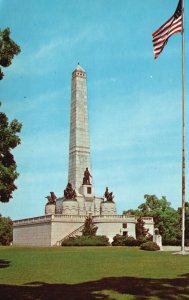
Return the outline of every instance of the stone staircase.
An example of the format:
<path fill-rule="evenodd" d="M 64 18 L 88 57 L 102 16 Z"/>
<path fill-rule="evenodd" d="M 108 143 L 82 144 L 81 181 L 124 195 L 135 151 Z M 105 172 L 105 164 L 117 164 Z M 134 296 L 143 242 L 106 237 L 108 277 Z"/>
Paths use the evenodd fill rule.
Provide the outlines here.
<path fill-rule="evenodd" d="M 81 233 L 82 229 L 83 231 L 84 225 L 85 224 L 82 225 L 78 228 L 72 232 L 70 233 L 66 236 L 60 240 L 56 242 L 55 246 L 61 246 L 62 242 L 67 239 L 71 237 L 74 237 L 80 233 Z"/>

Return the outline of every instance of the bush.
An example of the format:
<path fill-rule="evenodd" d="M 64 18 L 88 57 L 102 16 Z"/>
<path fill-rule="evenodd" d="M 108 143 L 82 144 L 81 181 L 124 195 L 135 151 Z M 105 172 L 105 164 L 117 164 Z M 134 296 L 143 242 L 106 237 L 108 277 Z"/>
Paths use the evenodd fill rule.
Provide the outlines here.
<path fill-rule="evenodd" d="M 132 237 L 128 237 L 117 234 L 113 239 L 112 246 L 140 246 L 144 241 L 144 239 L 140 240 L 138 240 Z"/>
<path fill-rule="evenodd" d="M 125 240 L 125 246 L 139 246 L 139 244 L 138 240 L 137 240 L 132 237 L 127 237 Z"/>
<path fill-rule="evenodd" d="M 137 238 L 138 247 L 139 246 L 141 246 L 141 244 L 151 241 L 152 241 L 152 237 L 153 239 L 152 235 L 149 235 L 145 237 L 141 236 Z"/>
<path fill-rule="evenodd" d="M 12 224 L 13 224 L 11 219 L 8 217 L 2 217 L 0 214 L 0 245 L 4 245 L 5 246 L 10 245 L 13 239 L 13 228 Z"/>
<path fill-rule="evenodd" d="M 141 244 L 140 248 L 141 250 L 154 251 L 160 250 L 160 247 L 154 242 L 148 241 L 150 242 L 146 242 L 142 244 Z"/>
<path fill-rule="evenodd" d="M 165 239 L 167 240 L 163 240 L 163 245 L 166 246 L 181 246 L 182 241 L 178 239 L 171 240 Z M 189 246 L 189 239 L 185 239 L 185 246 Z"/>
<path fill-rule="evenodd" d="M 112 247 L 113 246 L 124 246 L 125 245 L 125 241 L 126 237 L 118 234 L 117 235 L 113 237 Z"/>
<path fill-rule="evenodd" d="M 181 240 L 175 239 L 173 239 L 169 240 L 171 239 L 166 239 L 165 241 L 165 238 L 162 242 L 163 245 L 168 246 L 181 246 Z"/>
<path fill-rule="evenodd" d="M 71 237 L 63 241 L 61 245 L 64 246 L 108 246 L 109 244 L 109 239 L 105 236 L 77 236 L 75 237 Z"/>
<path fill-rule="evenodd" d="M 85 221 L 83 230 L 82 231 L 82 235 L 85 236 L 96 236 L 96 234 L 98 227 L 95 226 L 93 222 L 93 219 L 91 217 L 87 217 Z"/>

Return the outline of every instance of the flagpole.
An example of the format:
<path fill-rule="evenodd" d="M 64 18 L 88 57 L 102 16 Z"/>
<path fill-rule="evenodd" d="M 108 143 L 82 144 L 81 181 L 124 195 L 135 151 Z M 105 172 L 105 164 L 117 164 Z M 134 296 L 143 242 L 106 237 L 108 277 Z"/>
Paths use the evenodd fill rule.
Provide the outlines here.
<path fill-rule="evenodd" d="M 184 253 L 185 251 L 185 67 L 184 60 L 185 56 L 184 49 L 184 0 L 182 0 L 182 228 L 182 236 L 181 253 Z"/>

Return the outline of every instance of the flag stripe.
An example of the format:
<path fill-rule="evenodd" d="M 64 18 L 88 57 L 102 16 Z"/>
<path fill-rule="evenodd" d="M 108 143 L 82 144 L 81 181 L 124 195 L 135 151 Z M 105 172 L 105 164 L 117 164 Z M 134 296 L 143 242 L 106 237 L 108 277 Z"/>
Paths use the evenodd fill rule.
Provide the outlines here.
<path fill-rule="evenodd" d="M 182 20 L 180 17 L 179 20 L 173 22 L 170 30 L 170 26 L 169 28 L 166 28 L 162 31 L 153 37 L 153 42 L 157 40 L 161 37 L 166 35 L 167 32 L 171 30 L 178 26 L 181 28 L 182 28 Z"/>
<path fill-rule="evenodd" d="M 163 29 L 165 30 L 163 31 L 159 34 L 153 37 L 153 41 L 155 41 L 160 37 L 164 36 L 166 33 L 174 29 L 174 28 L 180 26 L 178 27 L 182 28 L 182 20 L 178 20 L 177 22 L 173 22 L 173 25 L 172 23 L 171 27 Z"/>
<path fill-rule="evenodd" d="M 154 57 L 157 58 L 164 48 L 168 41 L 169 37 L 176 33 L 181 32 L 182 32 L 182 2 L 183 1 L 179 0 L 179 2 L 176 10 L 174 14 L 159 28 L 153 33 L 152 34 L 153 49 L 154 53 Z"/>
<path fill-rule="evenodd" d="M 164 41 L 172 35 L 178 32 L 182 32 L 182 28 L 181 30 L 180 26 L 178 26 L 176 27 L 169 32 L 170 33 L 163 35 L 165 36 L 162 36 L 156 40 L 153 41 L 154 45 L 154 49 L 156 46 L 157 45 L 162 44 L 160 43 Z"/>
<path fill-rule="evenodd" d="M 171 23 L 174 19 L 173 16 L 169 19 L 169 20 L 165 22 L 162 26 L 153 33 L 152 36 L 156 36 L 158 34 L 162 31 L 162 29 L 169 27 Z"/>

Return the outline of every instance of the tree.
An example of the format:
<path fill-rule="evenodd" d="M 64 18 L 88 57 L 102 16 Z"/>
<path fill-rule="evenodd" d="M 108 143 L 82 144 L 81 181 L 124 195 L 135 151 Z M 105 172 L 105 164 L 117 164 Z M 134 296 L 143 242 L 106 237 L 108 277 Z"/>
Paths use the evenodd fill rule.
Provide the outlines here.
<path fill-rule="evenodd" d="M 17 188 L 14 182 L 17 178 L 19 174 L 18 174 L 16 170 L 17 166 L 12 153 L 11 154 L 11 150 L 15 148 L 16 146 L 20 144 L 20 139 L 18 135 L 17 135 L 21 130 L 22 125 L 15 119 L 11 122 L 9 123 L 7 116 L 2 112 L 0 112 L 0 201 L 3 202 L 8 202 L 12 196 L 12 192 Z"/>
<path fill-rule="evenodd" d="M 10 66 L 15 55 L 18 55 L 20 52 L 21 51 L 19 46 L 10 38 L 10 33 L 11 33 L 9 28 L 6 28 L 2 31 L 0 31 L 0 66 L 2 66 L 4 68 Z M 0 80 L 2 80 L 4 75 L 0 67 Z"/>
<path fill-rule="evenodd" d="M 185 205 L 186 206 L 185 211 L 185 238 L 188 239 L 189 239 L 189 202 L 186 202 Z"/>
<path fill-rule="evenodd" d="M 124 213 L 126 214 L 131 213 L 136 216 L 149 217 L 153 217 L 154 223 L 154 227 L 159 229 L 159 233 L 162 235 L 162 239 L 165 240 L 171 240 L 176 239 L 180 237 L 179 218 L 178 212 L 173 208 L 170 206 L 170 202 L 167 201 L 166 197 L 162 196 L 159 200 L 156 195 L 151 195 L 145 194 L 147 195 L 144 195 L 145 202 L 140 205 L 139 205 L 137 210 L 133 210 L 125 211 Z"/>
<path fill-rule="evenodd" d="M 137 217 L 142 216 L 142 214 L 140 210 L 138 209 L 128 209 L 130 210 L 123 211 L 123 215 L 130 216 L 139 216 Z"/>
<path fill-rule="evenodd" d="M 185 202 L 185 239 L 189 239 L 189 202 Z M 181 230 L 182 218 L 182 209 L 180 206 L 178 209 L 179 218 L 179 222 L 180 228 Z"/>
<path fill-rule="evenodd" d="M 11 241 L 12 243 L 13 237 L 12 220 L 8 217 L 2 217 L 0 214 L 0 245 L 10 245 Z"/>
<path fill-rule="evenodd" d="M 148 234 L 149 229 L 146 229 L 145 227 L 145 223 L 142 218 L 141 216 L 137 218 L 136 229 L 136 238 L 138 239 L 146 237 Z"/>
<path fill-rule="evenodd" d="M 91 217 L 87 217 L 84 224 L 84 229 L 82 231 L 82 235 L 85 236 L 95 236 L 96 234 L 96 230 L 97 232 L 98 227 L 95 226 Z"/>
<path fill-rule="evenodd" d="M 146 202 L 139 205 L 138 209 L 146 216 L 150 216 L 154 211 L 158 211 L 160 210 L 164 211 L 168 208 L 170 208 L 170 202 L 167 201 L 166 197 L 162 196 L 163 197 L 159 199 L 155 196 L 157 195 L 151 195 L 145 194 L 144 197 L 145 200 L 146 198 Z"/>
<path fill-rule="evenodd" d="M 20 132 L 22 125 L 15 119 L 9 123 L 8 118 L 4 112 L 0 112 L 0 202 L 8 202 L 12 196 L 12 192 L 17 188 L 14 182 L 18 176 L 18 174 L 16 171 L 16 163 L 13 155 L 10 150 L 14 149 L 20 143 L 20 139 L 17 134 Z M 15 55 L 16 55 L 20 52 L 20 48 L 10 37 L 10 30 L 11 29 L 7 28 L 0 32 L 0 66 L 5 67 L 10 66 Z M 0 80 L 2 80 L 4 75 L 0 67 Z"/>

